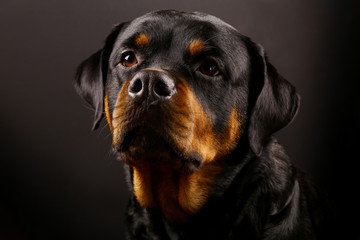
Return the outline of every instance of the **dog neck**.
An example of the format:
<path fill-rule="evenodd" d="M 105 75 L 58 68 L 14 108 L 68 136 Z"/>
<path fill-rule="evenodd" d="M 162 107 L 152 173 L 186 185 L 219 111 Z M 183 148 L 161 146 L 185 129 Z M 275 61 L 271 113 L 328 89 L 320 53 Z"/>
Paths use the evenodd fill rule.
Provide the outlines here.
<path fill-rule="evenodd" d="M 153 164 L 152 161 L 141 161 L 142 163 L 133 168 L 133 184 L 135 197 L 142 207 L 147 208 L 155 208 L 160 209 L 164 218 L 171 222 L 185 222 L 203 206 L 208 200 L 210 188 L 214 180 L 220 173 L 222 169 L 222 161 L 203 164 L 199 170 L 192 173 L 185 173 L 172 169 L 166 165 L 158 164 Z"/>

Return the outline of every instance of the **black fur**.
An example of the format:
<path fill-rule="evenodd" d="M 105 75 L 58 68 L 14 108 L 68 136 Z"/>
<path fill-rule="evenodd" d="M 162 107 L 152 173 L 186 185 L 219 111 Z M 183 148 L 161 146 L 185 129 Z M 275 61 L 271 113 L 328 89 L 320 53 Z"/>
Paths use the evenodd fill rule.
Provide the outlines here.
<path fill-rule="evenodd" d="M 304 239 L 309 240 L 318 238 L 319 221 L 316 191 L 306 176 L 294 167 L 283 149 L 271 135 L 292 121 L 299 107 L 300 98 L 291 84 L 278 74 L 276 70 L 268 61 L 263 48 L 213 16 L 197 13 L 190 14 L 173 11 L 161 11 L 148 14 L 131 22 L 118 25 L 107 39 L 103 48 L 86 60 L 79 66 L 75 84 L 77 91 L 95 110 L 94 129 L 98 126 L 104 111 L 104 92 L 106 88 L 109 92 L 110 109 L 112 113 L 119 92 L 124 82 L 140 69 L 125 71 L 117 69 L 118 58 L 123 48 L 130 48 L 135 34 L 145 32 L 151 35 L 153 46 L 141 53 L 144 59 L 142 68 L 155 66 L 179 74 L 185 79 L 204 107 L 213 114 L 214 130 L 221 132 L 225 127 L 232 108 L 236 108 L 243 118 L 242 133 L 235 149 L 226 157 L 226 166 L 213 183 L 210 192 L 207 203 L 185 223 L 171 223 L 164 218 L 158 210 L 142 208 L 133 195 L 130 200 L 127 216 L 129 228 L 127 235 L 130 239 L 274 239 Z M 204 76 L 200 76 L 192 66 L 197 65 L 204 56 L 193 60 L 185 51 L 189 40 L 199 37 L 214 47 L 204 54 L 219 59 L 219 65 L 222 75 L 214 80 Z M 132 169 L 126 165 L 130 184 L 132 186 Z"/>

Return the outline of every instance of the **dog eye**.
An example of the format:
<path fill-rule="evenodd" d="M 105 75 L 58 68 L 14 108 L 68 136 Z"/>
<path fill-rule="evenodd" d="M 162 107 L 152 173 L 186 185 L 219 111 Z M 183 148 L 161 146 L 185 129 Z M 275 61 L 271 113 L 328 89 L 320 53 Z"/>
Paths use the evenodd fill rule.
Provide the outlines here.
<path fill-rule="evenodd" d="M 217 63 L 213 60 L 206 60 L 200 65 L 199 70 L 202 74 L 210 76 L 215 76 L 219 75 L 219 69 Z"/>
<path fill-rule="evenodd" d="M 137 59 L 134 52 L 130 51 L 126 51 L 128 52 L 124 52 L 121 57 L 121 64 L 126 67 L 130 67 L 136 64 L 137 63 Z"/>

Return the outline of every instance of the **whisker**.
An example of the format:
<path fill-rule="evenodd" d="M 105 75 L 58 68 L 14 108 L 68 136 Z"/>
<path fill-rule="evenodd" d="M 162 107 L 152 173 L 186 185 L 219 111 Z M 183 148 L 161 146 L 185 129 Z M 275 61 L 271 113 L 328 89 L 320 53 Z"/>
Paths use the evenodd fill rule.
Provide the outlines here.
<path fill-rule="evenodd" d="M 218 37 L 218 34 L 214 34 L 213 36 L 209 38 L 204 41 L 205 44 L 214 39 Z"/>
<path fill-rule="evenodd" d="M 83 103 L 82 106 L 87 109 L 90 110 L 90 111 L 95 113 L 95 109 L 93 108 L 88 104 Z"/>
<path fill-rule="evenodd" d="M 107 121 L 106 122 L 102 127 L 100 130 L 100 135 L 104 130 L 105 128 L 109 127 L 109 125 Z M 108 137 L 107 135 L 106 137 Z"/>

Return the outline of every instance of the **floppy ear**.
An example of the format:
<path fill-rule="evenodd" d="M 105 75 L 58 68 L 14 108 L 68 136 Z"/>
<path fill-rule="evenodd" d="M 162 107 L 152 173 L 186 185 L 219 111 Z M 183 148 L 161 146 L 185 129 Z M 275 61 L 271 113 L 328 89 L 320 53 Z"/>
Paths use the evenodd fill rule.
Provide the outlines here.
<path fill-rule="evenodd" d="M 95 110 L 94 123 L 92 129 L 95 130 L 98 126 L 103 116 L 103 95 L 105 82 L 102 76 L 102 70 L 100 65 L 102 57 L 102 50 L 99 50 L 84 61 L 80 64 L 77 70 L 76 77 L 74 82 L 75 88 L 78 94 Z"/>
<path fill-rule="evenodd" d="M 110 55 L 112 51 L 113 46 L 121 30 L 126 23 L 123 23 L 116 26 L 106 39 L 104 47 L 95 53 L 85 60 L 78 66 L 74 84 L 76 90 L 79 95 L 93 108 L 95 112 L 94 121 L 92 129 L 94 130 L 98 128 L 100 122 L 103 117 L 104 113 L 104 91 L 107 77 L 109 60 Z"/>
<path fill-rule="evenodd" d="M 263 48 L 259 45 L 256 45 L 255 67 L 252 71 L 256 72 L 253 76 L 257 79 L 251 79 L 251 81 L 257 81 L 252 84 L 253 89 L 250 89 L 250 93 L 255 91 L 254 103 L 250 114 L 249 131 L 249 142 L 252 150 L 258 157 L 262 152 L 263 146 L 272 134 L 281 129 L 290 123 L 296 114 L 300 104 L 300 96 L 297 94 L 295 89 L 290 83 L 277 73 L 277 71 L 268 61 Z"/>

